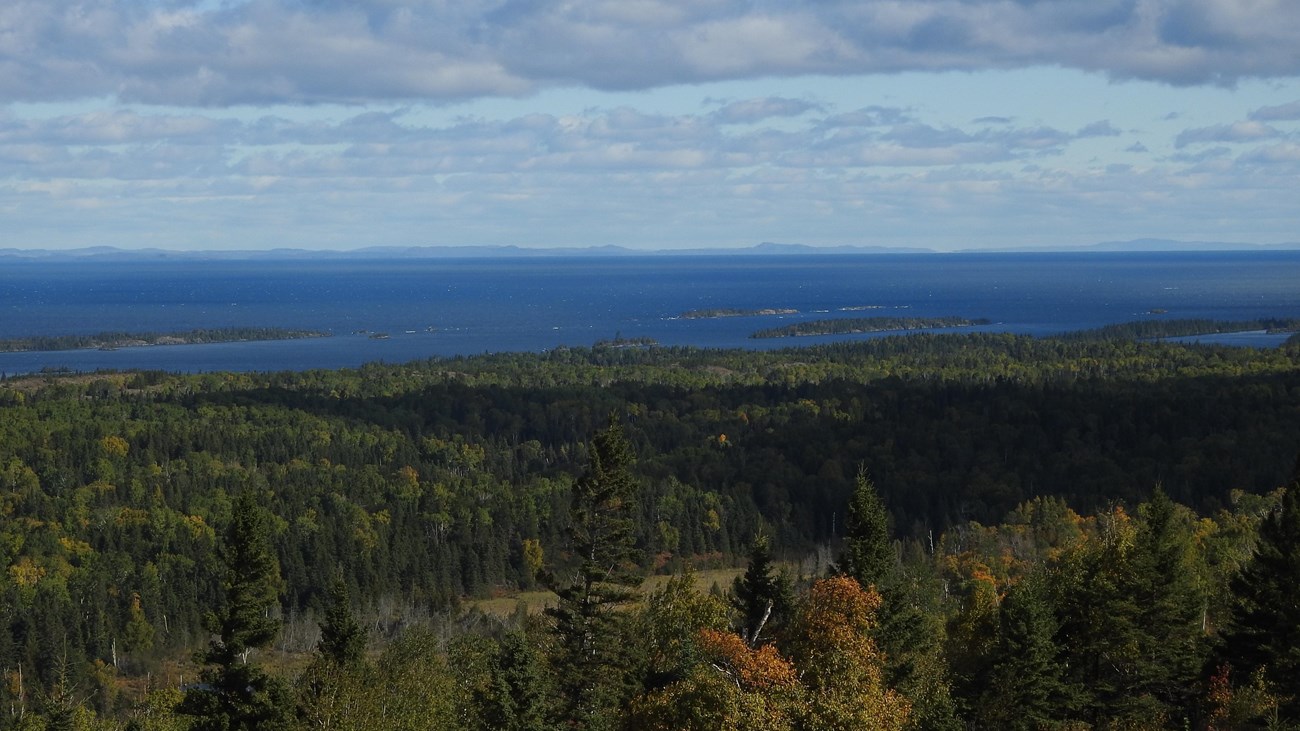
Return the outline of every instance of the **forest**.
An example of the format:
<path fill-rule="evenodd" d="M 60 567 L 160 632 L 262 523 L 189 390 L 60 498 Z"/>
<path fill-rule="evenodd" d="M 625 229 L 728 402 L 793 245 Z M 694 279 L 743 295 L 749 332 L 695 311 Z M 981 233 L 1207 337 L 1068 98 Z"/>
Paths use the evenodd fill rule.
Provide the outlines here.
<path fill-rule="evenodd" d="M 702 729 L 1291 728 L 1300 724 L 1300 612 L 1293 597 L 1300 566 L 1300 340 L 1267 349 L 1162 342 L 1160 327 L 1136 325 L 1092 335 L 1039 338 L 990 333 L 914 334 L 772 351 L 597 346 L 301 372 L 40 374 L 0 380 L 0 729 Z M 486 612 L 488 600 L 542 595 L 547 601 Z"/>

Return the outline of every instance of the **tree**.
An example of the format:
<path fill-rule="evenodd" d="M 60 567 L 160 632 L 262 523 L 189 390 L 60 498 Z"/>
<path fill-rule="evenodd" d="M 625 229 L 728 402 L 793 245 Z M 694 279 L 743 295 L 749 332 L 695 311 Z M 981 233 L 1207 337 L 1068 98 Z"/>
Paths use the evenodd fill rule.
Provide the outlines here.
<path fill-rule="evenodd" d="M 875 588 L 882 600 L 872 632 L 873 639 L 884 656 L 886 681 L 906 695 L 912 704 L 911 720 L 919 727 L 940 730 L 957 728 L 957 721 L 951 693 L 948 667 L 942 652 L 942 625 L 933 605 L 940 599 L 937 585 L 924 571 L 906 570 L 900 564 L 890 535 L 888 512 L 865 468 L 859 470 L 847 513 L 845 543 L 837 571 L 854 579 L 862 586 Z"/>
<path fill-rule="evenodd" d="M 1041 575 L 1033 574 L 1009 589 L 998 610 L 1000 626 L 979 700 L 974 709 L 987 727 L 1025 730 L 1044 728 L 1063 717 L 1066 691 L 1061 676 L 1061 668 L 1058 658 L 1059 649 L 1054 640 L 1057 624 L 1051 608 L 1044 595 Z"/>
<path fill-rule="evenodd" d="M 278 607 L 280 582 L 278 564 L 271 548 L 267 514 L 257 503 L 253 489 L 245 488 L 235 501 L 231 522 L 224 536 L 219 554 L 224 565 L 224 602 L 220 609 L 206 617 L 208 630 L 220 636 L 195 658 L 209 666 L 202 671 L 200 684 L 188 688 L 179 709 L 181 713 L 196 717 L 195 728 L 199 731 L 249 731 L 286 727 L 290 705 L 287 686 L 247 661 L 252 650 L 268 645 L 280 630 L 280 621 L 271 614 Z"/>
<path fill-rule="evenodd" d="M 643 580 L 636 568 L 640 555 L 634 544 L 633 508 L 636 504 L 637 483 L 629 470 L 634 461 L 631 447 L 616 416 L 611 416 L 609 425 L 592 438 L 586 472 L 573 484 L 571 496 L 569 544 L 577 565 L 562 578 L 548 572 L 546 583 L 558 596 L 557 605 L 546 611 L 555 623 L 558 644 L 555 662 L 559 680 L 561 717 L 578 729 L 607 728 L 612 722 L 612 709 L 621 697 L 621 656 L 624 645 L 618 638 L 621 617 L 615 610 L 636 598 L 636 588 Z"/>
<path fill-rule="evenodd" d="M 896 558 L 889 531 L 888 513 L 873 483 L 864 468 L 858 472 L 854 491 L 849 504 L 846 518 L 844 547 L 837 568 L 838 573 L 851 577 L 864 587 L 875 586 L 879 589 L 883 582 L 894 573 Z"/>
<path fill-rule="evenodd" d="M 739 634 L 752 647 L 756 647 L 762 642 L 765 629 L 768 637 L 775 635 L 773 630 L 784 623 L 793 605 L 793 592 L 788 577 L 775 571 L 772 565 L 767 536 L 760 534 L 755 536 L 750 552 L 748 565 L 745 573 L 734 580 L 730 599 L 732 607 L 739 613 Z"/>
<path fill-rule="evenodd" d="M 347 667 L 355 665 L 362 659 L 366 641 L 365 631 L 357 621 L 352 613 L 346 582 L 339 576 L 331 585 L 323 622 L 321 626 L 321 637 L 318 644 L 318 649 L 322 656 L 340 666 Z"/>
<path fill-rule="evenodd" d="M 863 589 L 853 578 L 842 576 L 816 582 L 792 630 L 791 655 L 807 693 L 803 729 L 888 731 L 904 728 L 908 722 L 910 703 L 904 696 L 886 686 L 884 675 L 884 659 L 872 637 L 881 598 L 873 588 Z"/>
<path fill-rule="evenodd" d="M 1206 658 L 1207 646 L 1203 620 L 1208 600 L 1200 579 L 1200 569 L 1190 521 L 1162 489 L 1157 488 L 1151 499 L 1140 508 L 1141 521 L 1136 534 L 1133 551 L 1132 594 L 1137 598 L 1138 656 L 1135 681 L 1129 695 L 1150 697 L 1171 720 L 1181 717 L 1186 721 L 1196 695 L 1197 681 Z"/>
<path fill-rule="evenodd" d="M 1246 678 L 1257 672 L 1281 694 L 1278 700 L 1279 715 L 1287 722 L 1300 721 L 1300 649 L 1300 604 L 1296 600 L 1296 587 L 1300 585 L 1300 459 L 1278 509 L 1263 521 L 1254 555 L 1232 582 L 1233 603 L 1231 619 L 1220 643 L 1220 656 L 1231 666 L 1235 677 Z"/>

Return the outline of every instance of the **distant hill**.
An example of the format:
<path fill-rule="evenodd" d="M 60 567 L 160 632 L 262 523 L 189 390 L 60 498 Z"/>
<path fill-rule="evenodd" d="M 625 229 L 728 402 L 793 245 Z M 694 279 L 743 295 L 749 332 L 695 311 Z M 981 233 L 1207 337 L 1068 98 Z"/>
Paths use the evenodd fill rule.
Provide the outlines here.
<path fill-rule="evenodd" d="M 1015 247 L 989 249 L 970 249 L 964 251 L 971 252 L 979 251 L 1018 252 L 1173 252 L 1296 250 L 1300 248 L 1300 242 L 1293 242 L 1274 244 L 1257 244 L 1240 242 L 1187 241 L 1151 238 L 1143 238 L 1125 241 L 1109 241 L 1086 245 L 1068 246 Z"/>
<path fill-rule="evenodd" d="M 665 256 L 769 256 L 939 254 L 934 249 L 918 247 L 864 246 L 847 245 L 821 246 L 792 243 L 764 242 L 750 247 L 642 250 L 616 246 L 530 248 L 513 245 L 491 246 L 376 246 L 345 250 L 319 250 L 288 248 L 225 251 L 217 250 L 189 251 L 153 248 L 131 249 L 103 246 L 64 250 L 0 248 L 0 259 L 55 260 L 116 260 L 139 261 L 190 260 L 296 260 L 503 258 Z M 1239 242 L 1182 241 L 1166 239 L 1145 238 L 1126 241 L 1110 241 L 1087 245 L 966 249 L 955 253 L 1142 252 L 1261 251 L 1300 250 L 1300 242 L 1261 245 Z"/>

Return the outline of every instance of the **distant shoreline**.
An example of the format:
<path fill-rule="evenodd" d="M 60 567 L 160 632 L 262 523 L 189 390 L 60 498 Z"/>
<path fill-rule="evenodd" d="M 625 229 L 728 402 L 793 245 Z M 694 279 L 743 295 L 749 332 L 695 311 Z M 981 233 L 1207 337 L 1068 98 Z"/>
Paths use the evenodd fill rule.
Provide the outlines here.
<path fill-rule="evenodd" d="M 874 317 L 872 318 L 849 318 L 820 320 L 791 324 L 786 326 L 755 331 L 750 337 L 756 339 L 832 335 L 880 333 L 965 327 L 990 324 L 990 320 L 981 318 L 971 319 L 956 317 L 915 318 Z"/>
<path fill-rule="evenodd" d="M 320 331 L 277 328 L 213 328 L 169 333 L 138 333 L 112 332 L 87 335 L 42 336 L 0 339 L 0 352 L 51 352 L 75 350 L 114 350 L 122 348 L 283 340 L 330 337 L 330 333 Z"/>
<path fill-rule="evenodd" d="M 380 246 L 341 250 L 318 250 L 294 248 L 259 250 L 174 250 L 153 248 L 131 249 L 103 246 L 74 249 L 0 248 L 0 259 L 35 262 L 147 261 L 151 262 L 280 260 L 295 261 L 383 259 L 495 259 L 669 257 L 733 256 L 787 257 L 794 256 L 861 256 L 1005 254 L 1110 254 L 1271 253 L 1300 251 L 1300 242 L 1268 243 L 1193 241 L 1149 238 L 1076 245 L 1015 246 L 982 248 L 940 249 L 918 246 L 846 245 L 816 245 L 766 242 L 749 246 L 720 248 L 712 247 L 673 249 L 636 249 L 613 245 L 580 247 L 526 247 L 514 245 Z"/>

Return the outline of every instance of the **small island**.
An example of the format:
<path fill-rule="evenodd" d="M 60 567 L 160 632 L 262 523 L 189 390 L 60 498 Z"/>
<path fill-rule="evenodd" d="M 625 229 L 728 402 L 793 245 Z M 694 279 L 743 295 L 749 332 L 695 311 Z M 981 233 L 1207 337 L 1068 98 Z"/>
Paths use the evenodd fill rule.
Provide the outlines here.
<path fill-rule="evenodd" d="M 713 308 L 692 310 L 680 314 L 680 319 L 706 319 L 731 317 L 789 315 L 798 314 L 798 310 L 786 308 L 738 309 L 732 308 Z"/>
<path fill-rule="evenodd" d="M 37 336 L 18 338 L 0 339 L 0 352 L 41 352 L 86 349 L 115 350 L 120 348 L 171 345 L 182 345 L 280 340 L 329 337 L 330 333 L 318 331 L 277 328 L 239 327 L 235 328 L 211 328 L 172 333 L 146 333 L 104 332 L 88 335 Z"/>
<path fill-rule="evenodd" d="M 594 343 L 593 348 L 637 348 L 658 346 L 659 342 L 653 338 L 644 336 L 628 338 L 623 337 L 621 334 L 617 334 L 613 339 L 605 339 L 599 340 Z"/>
<path fill-rule="evenodd" d="M 764 329 L 753 333 L 750 337 L 758 339 L 826 335 L 858 334 L 962 327 L 991 324 L 988 319 L 970 319 L 958 317 L 916 318 L 881 317 L 869 318 L 846 318 L 818 320 L 792 324 L 777 328 Z"/>

